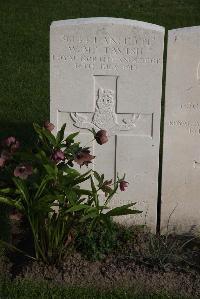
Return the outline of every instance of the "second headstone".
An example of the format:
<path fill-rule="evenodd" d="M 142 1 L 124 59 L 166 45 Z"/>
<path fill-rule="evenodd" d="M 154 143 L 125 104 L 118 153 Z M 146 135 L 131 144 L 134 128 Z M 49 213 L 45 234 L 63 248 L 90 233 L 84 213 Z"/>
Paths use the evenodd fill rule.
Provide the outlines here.
<path fill-rule="evenodd" d="M 188 27 L 169 31 L 167 69 L 165 118 L 164 135 L 163 164 L 162 205 L 162 212 L 161 216 L 162 222 L 162 230 L 175 231 L 185 233 L 193 233 L 199 230 L 200 226 L 200 129 L 200 35 L 200 27 Z"/>

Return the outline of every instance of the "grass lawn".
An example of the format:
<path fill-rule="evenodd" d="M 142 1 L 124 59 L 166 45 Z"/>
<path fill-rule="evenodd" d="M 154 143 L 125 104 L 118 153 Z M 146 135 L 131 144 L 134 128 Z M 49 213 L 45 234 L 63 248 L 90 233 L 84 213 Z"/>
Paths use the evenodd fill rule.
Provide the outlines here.
<path fill-rule="evenodd" d="M 200 0 L 88 0 L 24 0 L 0 0 L 0 56 L 1 60 L 0 91 L 0 138 L 11 134 L 15 134 L 26 143 L 31 142 L 30 135 L 32 131 L 31 126 L 32 122 L 42 122 L 49 118 L 49 27 L 52 21 L 57 20 L 73 18 L 103 16 L 134 19 L 153 23 L 164 26 L 168 29 L 186 26 L 200 25 Z"/>
<path fill-rule="evenodd" d="M 102 292 L 103 291 L 93 289 L 85 288 L 70 288 L 59 286 L 52 285 L 48 283 L 44 282 L 40 282 L 40 283 L 28 281 L 24 280 L 25 281 L 7 282 L 0 282 L 0 298 L 5 299 L 3 298 L 18 299 L 36 299 L 34 298 L 43 299 L 51 298 L 56 299 L 65 299 L 63 298 L 70 299 L 187 299 L 183 297 L 169 297 L 169 295 L 145 295 L 143 294 L 139 295 L 135 294 L 134 290 L 128 289 L 130 290 L 124 290 L 118 289 L 110 291 L 106 291 Z"/>

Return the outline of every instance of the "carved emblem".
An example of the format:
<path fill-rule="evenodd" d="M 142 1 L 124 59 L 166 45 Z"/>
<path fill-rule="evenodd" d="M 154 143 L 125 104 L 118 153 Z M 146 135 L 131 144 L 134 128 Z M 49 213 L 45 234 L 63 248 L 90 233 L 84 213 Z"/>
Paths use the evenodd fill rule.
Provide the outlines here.
<path fill-rule="evenodd" d="M 93 128 L 97 130 L 102 129 L 106 129 L 110 135 L 113 135 L 120 131 L 128 131 L 135 127 L 137 122 L 140 118 L 140 113 L 128 114 L 130 118 L 123 118 L 120 120 L 118 120 L 118 115 L 115 111 L 115 94 L 114 90 L 108 89 L 99 88 L 97 91 L 95 113 L 93 113 L 92 118 L 88 117 L 87 113 L 71 113 L 70 116 L 74 122 L 74 126 L 78 128 L 87 129 L 91 129 Z"/>

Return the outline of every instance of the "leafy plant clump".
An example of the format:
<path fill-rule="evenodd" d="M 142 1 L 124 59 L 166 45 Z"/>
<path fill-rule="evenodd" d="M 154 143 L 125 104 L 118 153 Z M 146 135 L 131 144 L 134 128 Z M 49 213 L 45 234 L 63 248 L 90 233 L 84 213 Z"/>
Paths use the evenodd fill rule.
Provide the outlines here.
<path fill-rule="evenodd" d="M 55 263 L 60 261 L 69 246 L 75 241 L 78 234 L 83 228 L 87 226 L 89 236 L 97 227 L 103 227 L 107 232 L 112 230 L 112 217 L 130 214 L 137 214 L 141 212 L 132 208 L 135 203 L 125 205 L 111 209 L 109 207 L 110 202 L 119 188 L 123 192 L 129 184 L 124 180 L 125 176 L 122 178 L 117 177 L 114 181 L 105 179 L 103 175 L 95 171 L 89 170 L 82 174 L 74 168 L 77 163 L 80 167 L 89 165 L 95 157 L 90 152 L 89 147 L 82 147 L 79 142 L 74 141 L 79 132 L 71 134 L 66 137 L 64 134 L 66 125 L 64 124 L 55 137 L 52 132 L 54 128 L 53 124 L 46 122 L 42 128 L 34 123 L 34 128 L 38 136 L 37 144 L 30 149 L 23 149 L 17 139 L 12 136 L 2 141 L 1 145 L 0 164 L 0 202 L 7 205 L 11 206 L 13 210 L 11 217 L 15 219 L 19 219 L 24 216 L 28 222 L 33 236 L 35 253 L 35 258 L 43 260 L 46 263 Z M 104 129 L 97 132 L 92 132 L 97 142 L 101 145 L 108 141 L 107 133 Z M 91 188 L 87 189 L 82 188 L 82 183 L 89 180 Z"/>

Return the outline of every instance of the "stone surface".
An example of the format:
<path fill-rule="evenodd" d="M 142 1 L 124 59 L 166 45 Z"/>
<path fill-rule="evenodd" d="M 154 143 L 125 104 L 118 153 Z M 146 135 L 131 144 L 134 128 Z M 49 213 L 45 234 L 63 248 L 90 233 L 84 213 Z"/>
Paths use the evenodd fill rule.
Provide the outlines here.
<path fill-rule="evenodd" d="M 200 221 L 200 27 L 190 27 L 169 31 L 167 69 L 165 118 L 164 135 L 163 168 L 162 207 L 162 212 L 161 216 L 162 222 L 162 230 L 175 230 L 179 232 L 194 232 L 199 229 Z"/>
<path fill-rule="evenodd" d="M 93 138 L 86 128 L 105 129 L 109 132 L 109 142 L 103 145 L 92 143 L 93 151 L 96 156 L 93 167 L 106 175 L 108 179 L 113 178 L 117 172 L 122 176 L 126 172 L 126 179 L 129 183 L 129 187 L 126 192 L 119 192 L 112 205 L 125 204 L 129 202 L 137 202 L 137 208 L 143 210 L 143 214 L 137 217 L 133 216 L 122 218 L 127 223 L 134 223 L 135 219 L 138 223 L 146 223 L 155 229 L 157 204 L 157 187 L 159 150 L 160 114 L 162 83 L 162 65 L 164 34 L 164 28 L 159 26 L 131 20 L 107 18 L 93 18 L 89 19 L 78 19 L 53 22 L 51 26 L 50 49 L 51 97 L 51 120 L 59 130 L 63 123 L 67 123 L 67 132 L 81 131 L 80 138 L 83 144 L 87 144 Z"/>

